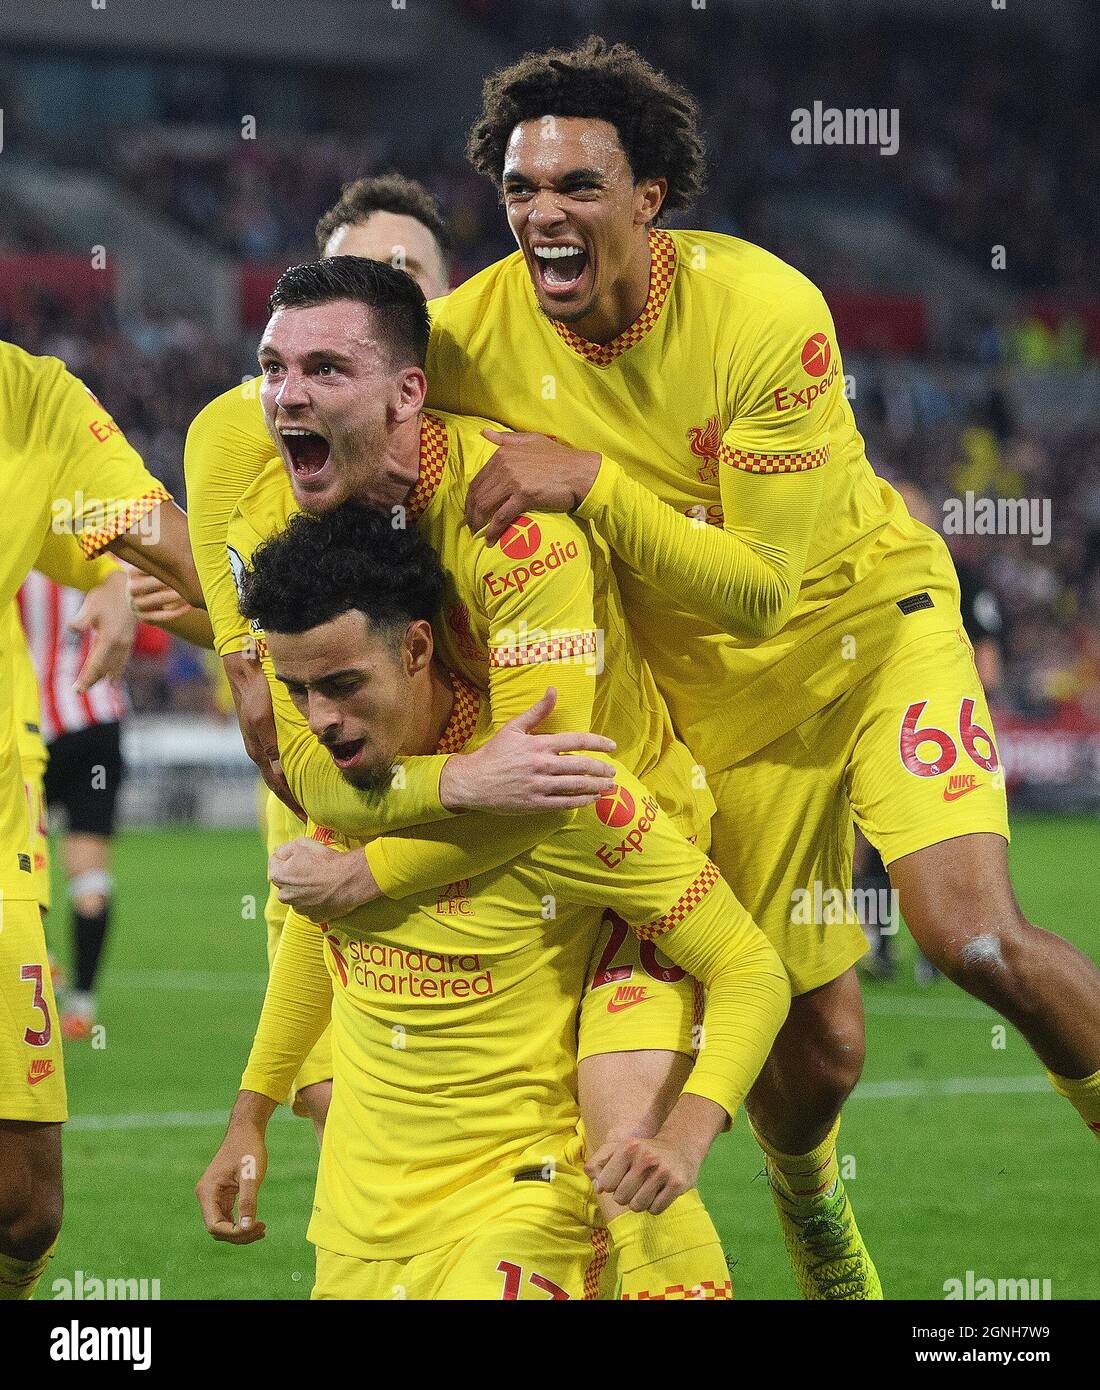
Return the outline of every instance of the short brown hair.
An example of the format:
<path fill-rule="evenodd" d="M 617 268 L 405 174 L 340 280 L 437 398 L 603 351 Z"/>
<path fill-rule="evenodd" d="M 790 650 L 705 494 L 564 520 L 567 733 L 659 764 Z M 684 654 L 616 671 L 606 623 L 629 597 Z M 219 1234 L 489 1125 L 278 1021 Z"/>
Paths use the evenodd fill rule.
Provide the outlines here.
<path fill-rule="evenodd" d="M 424 185 L 395 171 L 376 176 L 361 178 L 345 185 L 337 202 L 321 216 L 315 228 L 318 251 L 321 256 L 330 237 L 339 227 L 363 222 L 373 213 L 381 211 L 412 217 L 426 227 L 435 239 L 444 263 L 451 248 L 451 240 L 438 201 Z"/>
<path fill-rule="evenodd" d="M 269 299 L 269 311 L 313 307 L 346 299 L 359 302 L 372 311 L 372 320 L 395 365 L 413 364 L 422 368 L 425 364 L 430 328 L 429 316 L 423 291 L 411 275 L 384 262 L 353 256 L 337 256 L 290 267 L 280 276 Z"/>
<path fill-rule="evenodd" d="M 500 191 L 506 145 L 516 124 L 548 115 L 599 118 L 615 126 L 635 180 L 650 177 L 667 179 L 669 185 L 661 212 L 687 209 L 705 187 L 705 151 L 698 127 L 698 106 L 691 94 L 654 68 L 634 49 L 592 36 L 574 49 L 533 52 L 486 79 L 483 89 L 483 111 L 470 130 L 466 153 L 475 170 L 491 179 Z"/>

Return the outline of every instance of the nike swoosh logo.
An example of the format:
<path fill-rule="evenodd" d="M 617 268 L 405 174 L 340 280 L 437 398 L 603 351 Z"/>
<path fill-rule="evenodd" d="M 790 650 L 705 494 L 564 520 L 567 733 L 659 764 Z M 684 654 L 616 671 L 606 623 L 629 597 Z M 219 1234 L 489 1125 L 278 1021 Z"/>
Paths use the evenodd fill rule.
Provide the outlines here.
<path fill-rule="evenodd" d="M 650 996 L 647 994 L 629 1000 L 621 1001 L 612 1000 L 608 1002 L 607 1009 L 608 1013 L 617 1013 L 643 1002 L 647 1002 Z"/>
<path fill-rule="evenodd" d="M 943 795 L 943 799 L 948 802 L 957 800 L 968 793 L 979 789 L 982 784 L 976 783 L 970 786 L 954 791 L 945 788 Z"/>
<path fill-rule="evenodd" d="M 27 1080 L 29 1085 L 33 1085 L 55 1074 L 54 1070 L 52 1067 L 49 1071 L 45 1071 L 34 1075 L 28 1075 Z"/>

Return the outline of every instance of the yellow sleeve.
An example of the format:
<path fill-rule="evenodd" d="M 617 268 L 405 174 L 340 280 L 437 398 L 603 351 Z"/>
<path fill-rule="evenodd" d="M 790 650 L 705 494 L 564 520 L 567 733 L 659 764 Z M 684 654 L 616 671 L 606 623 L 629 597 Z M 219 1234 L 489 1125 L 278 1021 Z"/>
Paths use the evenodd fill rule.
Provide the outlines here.
<path fill-rule="evenodd" d="M 445 824 L 431 825 L 378 838 L 365 847 L 366 858 L 379 888 L 386 897 L 395 899 L 414 893 L 420 893 L 493 870 L 530 849 L 561 828 L 562 818 L 573 813 L 550 812 L 528 816 L 498 816 L 469 812 Z"/>
<path fill-rule="evenodd" d="M 290 910 L 287 916 L 271 968 L 261 1015 L 240 1088 L 257 1092 L 281 1103 L 285 1100 L 297 1073 L 329 1022 L 331 1007 L 331 985 L 324 959 L 324 938 L 320 930 Z"/>
<path fill-rule="evenodd" d="M 696 896 L 704 886 L 697 877 L 663 916 L 650 924 L 632 924 L 641 938 L 659 941 L 661 951 L 705 986 L 706 1002 L 698 1053 L 684 1091 L 712 1100 L 733 1117 L 759 1074 L 788 1012 L 791 996 L 789 979 L 777 952 L 712 866 L 708 867 L 714 882 L 697 902 Z"/>
<path fill-rule="evenodd" d="M 184 452 L 188 521 L 192 550 L 214 632 L 218 655 L 250 649 L 254 640 L 247 622 L 239 613 L 236 587 L 226 546 L 230 519 L 240 498 L 275 454 L 275 447 L 266 427 L 258 395 L 259 381 L 249 381 L 219 396 L 202 410 L 188 429 Z"/>
<path fill-rule="evenodd" d="M 45 359 L 38 385 L 37 409 L 33 413 L 38 444 L 45 464 L 53 472 L 52 532 L 65 532 L 74 537 L 87 558 L 98 556 L 110 543 L 145 520 L 171 495 L 147 469 L 112 417 L 81 381 L 52 359 Z"/>
<path fill-rule="evenodd" d="M 657 941 L 662 952 L 704 985 L 707 992 L 701 1050 L 686 1089 L 716 1102 L 732 1117 L 758 1075 L 789 1009 L 790 985 L 779 956 L 707 857 L 681 835 L 636 777 L 621 769 L 614 799 L 575 812 L 571 825 L 537 850 L 550 893 L 564 901 L 614 909 L 643 940 Z"/>
<path fill-rule="evenodd" d="M 737 374 L 730 406 L 732 420 L 719 446 L 716 460 L 723 516 L 722 528 L 708 525 L 702 505 L 686 516 L 662 502 L 609 458 L 604 458 L 594 485 L 577 512 L 593 522 L 614 550 L 634 570 L 724 630 L 751 639 L 771 637 L 784 626 L 798 598 L 810 541 L 816 529 L 829 453 L 827 416 L 843 395 L 843 380 L 831 317 L 822 297 L 809 287 L 769 313 L 748 355 L 748 370 Z M 814 371 L 825 363 L 820 379 L 809 375 L 804 359 Z"/>
<path fill-rule="evenodd" d="M 559 697 L 552 715 L 540 727 L 540 732 L 588 732 L 591 728 L 598 654 L 593 592 L 594 574 L 590 537 L 570 516 L 536 513 L 522 518 L 491 548 L 474 538 L 481 548 L 476 563 L 476 587 L 488 621 L 491 719 L 494 730 L 531 706 L 553 685 Z M 563 824 L 568 813 L 548 813 L 535 817 L 467 815 L 448 828 L 446 837 L 416 834 L 387 836 L 366 847 L 366 855 L 376 882 L 387 897 L 400 898 L 494 869 L 525 853 Z"/>
<path fill-rule="evenodd" d="M 122 568 L 108 552 L 88 559 L 77 538 L 70 533 L 49 530 L 33 567 L 61 586 L 88 592 Z"/>
<path fill-rule="evenodd" d="M 587 531 L 568 515 L 535 513 L 520 518 L 492 548 L 477 537 L 476 586 L 487 621 L 491 717 L 494 730 L 536 703 L 551 685 L 557 689 L 557 704 L 539 732 L 586 732 L 591 730 L 598 656 L 594 603 L 593 547 Z M 522 559 L 508 556 L 508 549 L 517 550 Z"/>

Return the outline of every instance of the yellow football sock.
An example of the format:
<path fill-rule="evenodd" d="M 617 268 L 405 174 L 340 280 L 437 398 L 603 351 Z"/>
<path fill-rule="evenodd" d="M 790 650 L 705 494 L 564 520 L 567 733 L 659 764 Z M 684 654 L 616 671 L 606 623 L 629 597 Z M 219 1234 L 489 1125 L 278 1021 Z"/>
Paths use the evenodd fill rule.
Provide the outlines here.
<path fill-rule="evenodd" d="M 733 1299 L 733 1292 L 725 1257 L 716 1231 L 696 1189 L 679 1196 L 662 1215 L 628 1212 L 613 1219 L 608 1227 L 614 1249 L 621 1300 Z"/>
<path fill-rule="evenodd" d="M 43 1255 L 32 1261 L 19 1260 L 0 1251 L 0 1301 L 24 1301 L 32 1299 L 40 1279 L 56 1246 L 56 1242 Z"/>
<path fill-rule="evenodd" d="M 1078 1112 L 1095 1137 L 1100 1141 L 1100 1070 L 1089 1076 L 1079 1080 L 1061 1077 L 1048 1071 L 1047 1076 L 1054 1090 L 1069 1101 Z"/>
<path fill-rule="evenodd" d="M 766 1155 L 769 1184 L 799 1291 L 804 1299 L 818 1301 L 849 1301 L 882 1300 L 883 1294 L 877 1272 L 859 1232 L 839 1171 L 835 1146 L 840 1124 L 839 1117 L 827 1136 L 815 1148 L 802 1155 L 786 1155 L 775 1148 L 753 1127 L 754 1137 Z"/>
<path fill-rule="evenodd" d="M 814 1149 L 803 1155 L 789 1155 L 780 1152 L 753 1128 L 754 1137 L 769 1159 L 768 1172 L 774 1187 L 778 1187 L 787 1198 L 799 1207 L 809 1210 L 821 1196 L 829 1196 L 839 1181 L 839 1170 L 836 1152 L 836 1145 L 840 1124 L 839 1117 L 828 1134 Z"/>

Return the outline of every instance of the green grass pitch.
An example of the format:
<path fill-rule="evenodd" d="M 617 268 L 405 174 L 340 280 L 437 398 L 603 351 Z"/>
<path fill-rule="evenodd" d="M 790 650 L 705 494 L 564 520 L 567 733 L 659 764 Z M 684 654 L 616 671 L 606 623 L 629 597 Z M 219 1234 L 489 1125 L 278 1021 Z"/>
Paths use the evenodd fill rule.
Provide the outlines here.
<path fill-rule="evenodd" d="M 126 834 L 116 846 L 117 909 L 100 991 L 101 1047 L 69 1045 L 66 1058 L 72 1121 L 65 1133 L 66 1216 L 60 1243 L 37 1297 L 52 1298 L 55 1279 L 159 1279 L 161 1298 L 307 1298 L 312 1280 L 312 1250 L 305 1238 L 317 1153 L 312 1127 L 280 1112 L 270 1131 L 271 1167 L 260 1198 L 268 1238 L 246 1249 L 215 1245 L 202 1228 L 192 1188 L 221 1138 L 258 1013 L 264 979 L 263 856 L 258 835 L 246 832 L 164 830 Z M 912 983 L 912 944 L 902 935 L 900 983 L 866 985 L 868 1055 L 863 1084 L 847 1107 L 839 1145 L 850 1194 L 888 1297 L 940 1300 L 950 1278 L 1049 1278 L 1054 1298 L 1089 1299 L 1100 1291 L 1100 1252 L 1089 1234 L 1098 1147 L 1068 1106 L 1050 1093 L 1029 1047 L 1010 1028 L 999 1047 L 996 1016 L 945 982 L 923 990 Z M 1095 867 L 1100 861 L 1100 820 L 1083 818 L 1017 818 L 1011 856 L 1018 894 L 1031 919 L 1070 938 L 1095 959 L 1100 956 Z M 742 1116 L 732 1133 L 719 1141 L 704 1170 L 703 1190 L 730 1254 L 739 1299 L 790 1299 L 796 1295 L 755 1149 Z M 68 956 L 60 912 L 54 912 L 49 937 L 63 962 Z"/>

